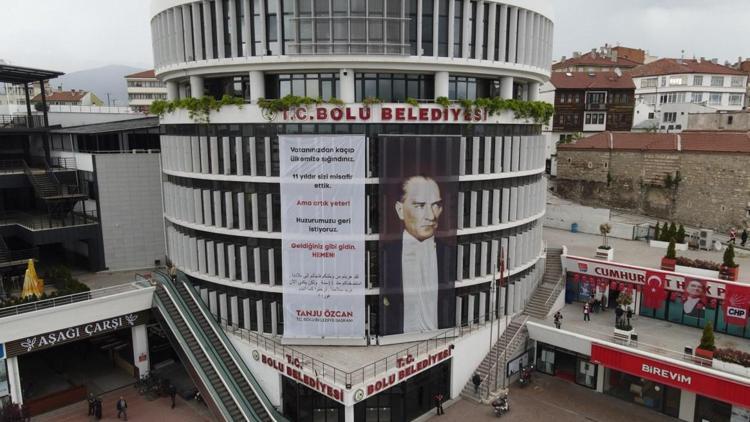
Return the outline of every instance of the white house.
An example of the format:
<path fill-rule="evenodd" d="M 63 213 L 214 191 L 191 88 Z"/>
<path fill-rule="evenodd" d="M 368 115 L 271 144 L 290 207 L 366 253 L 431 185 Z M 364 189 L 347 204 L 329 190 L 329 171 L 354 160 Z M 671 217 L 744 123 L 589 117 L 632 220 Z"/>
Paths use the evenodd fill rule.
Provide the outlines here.
<path fill-rule="evenodd" d="M 748 78 L 747 74 L 735 69 L 717 64 L 715 60 L 695 59 L 670 59 L 664 58 L 636 68 L 631 73 L 635 86 L 636 107 L 633 122 L 634 129 L 668 131 L 680 131 L 687 129 L 688 113 L 722 111 L 733 111 L 742 110 L 745 104 L 745 94 Z"/>

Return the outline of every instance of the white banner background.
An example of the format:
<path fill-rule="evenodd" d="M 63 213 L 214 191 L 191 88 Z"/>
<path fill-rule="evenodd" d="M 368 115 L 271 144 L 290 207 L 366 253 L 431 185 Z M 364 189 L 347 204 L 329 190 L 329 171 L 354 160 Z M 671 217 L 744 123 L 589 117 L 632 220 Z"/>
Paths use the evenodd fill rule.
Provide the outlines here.
<path fill-rule="evenodd" d="M 280 153 L 283 289 L 284 319 L 284 338 L 318 338 L 322 337 L 361 338 L 365 335 L 365 172 L 366 166 L 365 139 L 364 135 L 283 135 L 279 137 Z"/>

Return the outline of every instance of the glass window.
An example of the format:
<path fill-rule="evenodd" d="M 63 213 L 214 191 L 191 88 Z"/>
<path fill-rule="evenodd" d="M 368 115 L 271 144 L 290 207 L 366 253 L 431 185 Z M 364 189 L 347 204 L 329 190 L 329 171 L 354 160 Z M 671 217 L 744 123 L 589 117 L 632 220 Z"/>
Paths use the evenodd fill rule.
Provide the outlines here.
<path fill-rule="evenodd" d="M 391 74 L 357 73 L 355 76 L 355 97 L 357 102 L 361 102 L 365 98 L 370 97 L 374 97 L 386 102 L 403 102 L 408 97 L 416 99 L 432 99 L 434 91 L 434 77 L 430 75 L 396 74 Z"/>
<path fill-rule="evenodd" d="M 724 84 L 724 77 L 722 76 L 712 76 L 711 79 L 711 86 L 716 87 L 722 87 Z"/>
<path fill-rule="evenodd" d="M 641 79 L 641 88 L 653 88 L 657 86 L 658 79 L 656 78 L 649 78 L 645 79 Z"/>
<path fill-rule="evenodd" d="M 701 75 L 697 75 L 693 76 L 693 85 L 696 86 L 702 86 L 703 84 L 703 76 Z"/>
<path fill-rule="evenodd" d="M 276 75 L 270 74 L 266 75 L 266 82 L 268 98 L 282 98 L 287 95 L 304 96 L 315 98 L 320 97 L 325 101 L 337 96 L 339 75 L 337 73 L 313 74 L 280 74 Z"/>
<path fill-rule="evenodd" d="M 721 105 L 722 101 L 722 93 L 710 93 L 709 100 L 709 104 L 712 105 Z"/>
<path fill-rule="evenodd" d="M 733 94 L 729 95 L 729 105 L 732 106 L 742 106 L 743 99 L 743 95 L 741 94 Z"/>
<path fill-rule="evenodd" d="M 433 17 L 434 5 L 433 0 L 423 0 L 422 5 L 422 54 L 426 56 L 433 56 Z"/>
<path fill-rule="evenodd" d="M 452 0 L 442 0 L 439 2 L 438 33 L 439 41 L 438 50 L 438 55 L 442 57 L 448 57 L 448 39 L 449 31 L 448 33 L 449 19 L 449 2 Z"/>
<path fill-rule="evenodd" d="M 462 47 L 462 22 L 463 4 L 463 0 L 454 0 L 454 38 L 453 57 L 461 57 Z"/>
<path fill-rule="evenodd" d="M 744 87 L 745 82 L 745 77 L 737 76 L 733 76 L 731 79 L 731 87 Z"/>

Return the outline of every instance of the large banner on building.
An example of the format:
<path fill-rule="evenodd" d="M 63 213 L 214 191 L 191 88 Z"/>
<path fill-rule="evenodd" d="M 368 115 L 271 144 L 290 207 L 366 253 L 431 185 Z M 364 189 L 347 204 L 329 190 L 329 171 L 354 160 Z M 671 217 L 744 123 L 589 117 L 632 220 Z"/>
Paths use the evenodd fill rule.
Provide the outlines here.
<path fill-rule="evenodd" d="M 381 136 L 379 138 L 379 261 L 380 305 L 379 332 L 384 335 L 431 331 L 455 326 L 455 282 L 457 278 L 456 225 L 458 208 L 459 137 L 405 136 Z"/>
<path fill-rule="evenodd" d="M 366 166 L 365 139 L 364 135 L 288 135 L 279 137 L 280 148 L 283 301 L 284 307 L 284 336 L 288 338 L 319 338 L 326 337 L 363 338 L 365 325 L 365 170 Z"/>

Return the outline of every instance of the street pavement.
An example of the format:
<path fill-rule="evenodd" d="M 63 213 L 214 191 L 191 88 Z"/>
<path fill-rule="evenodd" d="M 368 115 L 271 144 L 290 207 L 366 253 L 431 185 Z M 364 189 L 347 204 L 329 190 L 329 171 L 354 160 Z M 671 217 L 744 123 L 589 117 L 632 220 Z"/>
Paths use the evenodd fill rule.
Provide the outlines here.
<path fill-rule="evenodd" d="M 508 422 L 544 422 L 548 421 L 563 422 L 600 422 L 664 422 L 677 420 L 644 407 L 602 394 L 562 379 L 534 372 L 531 386 L 524 388 L 512 386 L 509 394 L 511 410 L 499 419 Z M 454 421 L 458 422 L 491 421 L 497 420 L 492 411 L 491 406 L 461 399 L 446 409 L 444 415 L 430 417 L 430 422 L 445 422 Z"/>

